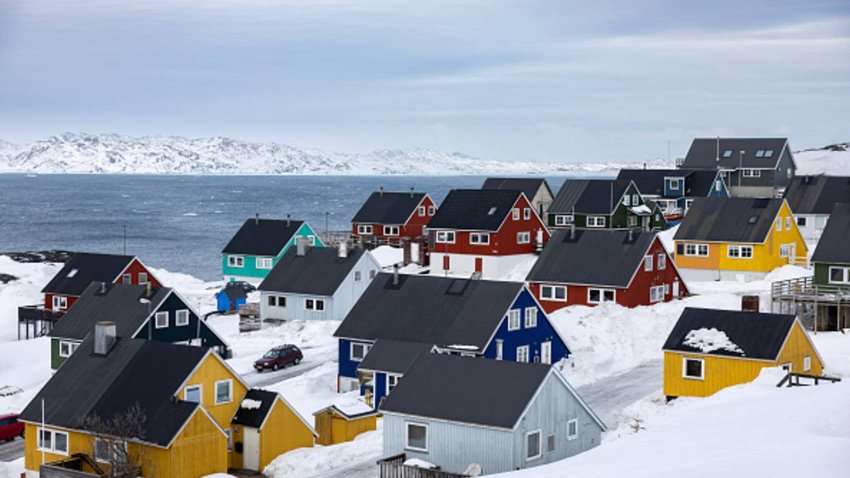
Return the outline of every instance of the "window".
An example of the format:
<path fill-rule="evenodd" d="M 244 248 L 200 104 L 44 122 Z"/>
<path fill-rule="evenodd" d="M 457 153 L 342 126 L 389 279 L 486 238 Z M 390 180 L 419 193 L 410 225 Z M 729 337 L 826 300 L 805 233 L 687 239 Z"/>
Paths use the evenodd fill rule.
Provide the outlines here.
<path fill-rule="evenodd" d="M 534 430 L 536 431 L 527 432 L 525 436 L 526 440 L 526 461 L 530 461 L 541 457 L 541 430 Z"/>
<path fill-rule="evenodd" d="M 59 346 L 59 356 L 65 358 L 70 357 L 78 347 L 80 343 L 64 341 L 60 341 Z"/>
<path fill-rule="evenodd" d="M 640 196 L 637 194 L 636 194 L 632 196 L 632 204 L 633 206 L 637 206 L 640 205 Z"/>
<path fill-rule="evenodd" d="M 311 235 L 307 235 L 306 237 L 308 242 L 311 246 L 315 246 L 315 236 Z"/>
<path fill-rule="evenodd" d="M 605 216 L 588 216 L 587 219 L 587 227 L 605 227 Z"/>
<path fill-rule="evenodd" d="M 787 258 L 791 256 L 791 252 L 794 245 L 792 244 L 781 244 L 780 247 L 780 257 L 784 257 Z"/>
<path fill-rule="evenodd" d="M 653 269 L 653 258 L 651 255 L 647 255 L 644 259 L 644 270 L 647 271 L 652 271 Z"/>
<path fill-rule="evenodd" d="M 269 295 L 267 299 L 267 302 L 268 306 L 273 307 L 277 306 L 277 297 L 273 295 Z"/>
<path fill-rule="evenodd" d="M 427 442 L 428 426 L 424 424 L 412 423 L 408 422 L 406 425 L 406 439 L 405 448 L 411 450 L 427 452 Z"/>
<path fill-rule="evenodd" d="M 512 331 L 520 329 L 520 309 L 510 309 L 508 316 L 508 331 Z"/>
<path fill-rule="evenodd" d="M 215 381 L 215 404 L 217 405 L 226 403 L 230 403 L 232 400 L 232 382 L 231 378 L 226 380 Z"/>
<path fill-rule="evenodd" d="M 846 267 L 830 266 L 828 271 L 829 273 L 829 283 L 850 284 L 850 267 Z"/>
<path fill-rule="evenodd" d="M 758 150 L 755 155 L 756 158 L 760 158 L 764 157 L 764 150 Z"/>
<path fill-rule="evenodd" d="M 683 378 L 691 379 L 704 380 L 704 362 L 702 359 L 688 358 L 684 358 L 683 369 Z"/>
<path fill-rule="evenodd" d="M 145 272 L 142 272 L 138 273 L 138 284 L 143 285 L 147 284 L 148 282 L 148 274 Z"/>
<path fill-rule="evenodd" d="M 224 429 L 227 439 L 227 450 L 232 452 L 233 448 L 233 438 L 231 429 L 227 428 L 229 429 Z"/>
<path fill-rule="evenodd" d="M 811 371 L 811 358 L 810 356 L 806 356 L 804 357 L 803 366 L 803 372 L 807 372 Z"/>
<path fill-rule="evenodd" d="M 529 346 L 523 346 L 517 347 L 516 352 L 516 361 L 523 363 L 529 363 Z"/>
<path fill-rule="evenodd" d="M 355 271 L 354 276 L 354 280 L 357 281 L 361 281 L 362 277 L 362 271 Z"/>
<path fill-rule="evenodd" d="M 358 225 L 358 234 L 365 235 L 371 235 L 373 232 L 373 226 L 371 225 Z"/>
<path fill-rule="evenodd" d="M 97 462 L 104 463 L 109 463 L 111 458 L 110 447 L 109 443 L 105 440 L 99 438 L 95 438 L 93 446 L 94 457 Z"/>
<path fill-rule="evenodd" d="M 724 150 L 723 155 L 724 158 L 728 158 L 732 156 L 732 150 Z"/>
<path fill-rule="evenodd" d="M 422 206 L 418 207 L 418 214 L 420 217 L 424 217 L 426 214 L 426 210 L 425 206 Z"/>
<path fill-rule="evenodd" d="M 785 228 L 786 230 L 790 230 L 791 228 L 791 217 L 789 216 L 788 215 L 785 219 Z"/>
<path fill-rule="evenodd" d="M 736 258 L 749 259 L 753 257 L 753 250 L 752 246 L 728 246 L 728 258 Z"/>
<path fill-rule="evenodd" d="M 525 308 L 525 328 L 531 328 L 536 327 L 537 323 L 537 314 L 538 312 L 537 307 L 531 307 Z"/>
<path fill-rule="evenodd" d="M 398 236 L 399 234 L 399 227 L 397 226 L 384 226 L 383 231 L 384 235 L 387 236 Z"/>
<path fill-rule="evenodd" d="M 669 180 L 669 188 L 675 190 L 681 189 L 680 188 L 680 178 L 672 178 L 670 179 Z"/>
<path fill-rule="evenodd" d="M 554 452 L 556 447 L 556 434 L 552 434 L 547 437 L 547 452 L 550 453 Z"/>
<path fill-rule="evenodd" d="M 437 231 L 436 236 L 436 243 L 455 243 L 455 231 Z"/>
<path fill-rule="evenodd" d="M 515 220 L 519 220 L 520 218 L 520 212 L 519 208 L 513 208 L 511 212 L 512 214 L 512 219 Z"/>
<path fill-rule="evenodd" d="M 517 244 L 526 244 L 530 243 L 530 232 L 524 231 L 523 232 L 519 232 L 517 235 Z"/>
<path fill-rule="evenodd" d="M 191 385 L 186 387 L 184 391 L 184 400 L 190 402 L 201 403 L 202 399 L 202 385 L 198 384 L 199 385 Z"/>
<path fill-rule="evenodd" d="M 373 269 L 369 271 L 369 279 L 371 280 L 375 278 L 377 273 L 377 271 Z"/>
<path fill-rule="evenodd" d="M 238 267 L 240 268 L 244 266 L 244 257 L 242 256 L 228 256 L 228 265 L 231 267 Z"/>
<path fill-rule="evenodd" d="M 41 428 L 39 429 L 37 448 L 42 451 L 66 455 L 68 454 L 68 433 Z"/>
<path fill-rule="evenodd" d="M 429 206 L 428 209 L 428 214 L 429 216 L 433 216 L 435 214 L 436 210 L 435 206 Z"/>
<path fill-rule="evenodd" d="M 657 268 L 660 270 L 665 270 L 666 268 L 666 254 L 664 253 L 661 253 L 657 254 Z"/>
<path fill-rule="evenodd" d="M 662 302 L 664 299 L 666 291 L 666 285 L 661 285 L 655 286 L 650 287 L 650 303 Z"/>
<path fill-rule="evenodd" d="M 396 387 L 401 376 L 392 374 L 387 374 L 386 387 L 386 395 L 389 395 L 392 390 Z"/>
<path fill-rule="evenodd" d="M 52 298 L 52 305 L 54 310 L 61 310 L 67 308 L 67 297 L 63 296 L 58 296 L 54 295 Z"/>
<path fill-rule="evenodd" d="M 523 219 L 525 220 L 529 220 L 531 217 L 531 209 L 529 208 L 524 208 L 523 211 Z"/>
<path fill-rule="evenodd" d="M 781 368 L 783 371 L 790 372 L 788 373 L 792 372 L 793 366 L 794 365 L 790 362 L 789 362 L 781 365 Z"/>
<path fill-rule="evenodd" d="M 489 245 L 489 233 L 470 233 L 469 240 L 470 244 L 479 245 Z"/>
<path fill-rule="evenodd" d="M 163 312 L 157 312 L 155 315 L 155 328 L 165 328 L 169 326 L 169 315 L 167 311 Z"/>
<path fill-rule="evenodd" d="M 630 199 L 630 195 L 626 194 L 623 198 L 622 201 L 625 206 L 630 206 L 631 204 Z"/>
<path fill-rule="evenodd" d="M 578 438 L 578 419 L 570 419 L 567 423 L 567 436 L 568 440 L 573 440 Z"/>
<path fill-rule="evenodd" d="M 543 300 L 562 301 L 566 301 L 566 286 L 541 285 L 541 297 Z"/>
<path fill-rule="evenodd" d="M 773 156 L 774 152 L 773 150 L 766 150 L 764 156 L 764 157 L 769 158 Z"/>
<path fill-rule="evenodd" d="M 747 177 L 756 178 L 761 177 L 761 170 L 755 169 L 743 169 L 743 177 Z"/>
<path fill-rule="evenodd" d="M 354 361 L 362 361 L 370 350 L 371 345 L 362 343 L 356 343 L 352 342 L 350 345 L 350 359 Z"/>
<path fill-rule="evenodd" d="M 496 360 L 503 360 L 503 354 L 504 344 L 502 339 L 497 339 L 496 342 Z"/>
<path fill-rule="evenodd" d="M 718 179 L 718 180 L 715 181 L 715 191 L 719 191 L 718 192 L 722 190 L 722 181 Z"/>
<path fill-rule="evenodd" d="M 777 217 L 775 223 L 775 228 L 777 232 L 781 232 L 782 230 L 782 223 L 781 218 Z"/>
<path fill-rule="evenodd" d="M 558 226 L 564 226 L 575 223 L 574 222 L 574 216 L 572 215 L 556 215 L 555 218 L 555 225 Z"/>
<path fill-rule="evenodd" d="M 187 326 L 189 323 L 189 309 L 181 309 L 181 310 L 176 311 L 175 325 L 180 326 Z"/>
<path fill-rule="evenodd" d="M 708 244 L 692 244 L 688 243 L 690 244 L 685 244 L 685 255 L 687 256 L 708 257 Z"/>
<path fill-rule="evenodd" d="M 272 269 L 272 258 L 266 257 L 257 257 L 256 260 L 256 268 L 259 269 Z"/>
<path fill-rule="evenodd" d="M 594 303 L 615 302 L 615 291 L 612 289 L 608 289 L 588 288 L 588 303 Z"/>
<path fill-rule="evenodd" d="M 324 311 L 324 299 L 305 299 L 305 310 Z"/>
<path fill-rule="evenodd" d="M 807 218 L 805 217 L 797 217 L 797 223 L 798 227 L 806 227 L 807 225 Z"/>
<path fill-rule="evenodd" d="M 122 284 L 128 285 L 132 284 L 132 274 L 128 273 L 122 275 Z"/>

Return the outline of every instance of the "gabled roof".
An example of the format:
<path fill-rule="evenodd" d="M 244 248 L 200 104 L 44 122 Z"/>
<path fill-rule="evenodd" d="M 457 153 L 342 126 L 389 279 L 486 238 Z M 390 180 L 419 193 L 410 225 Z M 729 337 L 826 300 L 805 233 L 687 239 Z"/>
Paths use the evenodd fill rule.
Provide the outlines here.
<path fill-rule="evenodd" d="M 422 354 L 405 374 L 403 379 L 384 400 L 380 408 L 382 412 L 391 412 L 464 423 L 512 429 L 520 418 L 535 394 L 550 372 L 551 366 L 543 364 L 534 364 L 465 357 L 443 354 Z"/>
<path fill-rule="evenodd" d="M 425 353 L 429 353 L 433 347 L 433 344 L 414 342 L 379 339 L 373 345 L 364 359 L 357 368 L 360 370 L 368 370 L 403 374 L 413 363 L 420 354 Z"/>
<path fill-rule="evenodd" d="M 332 296 L 363 256 L 369 254 L 363 249 L 349 249 L 346 258 L 339 258 L 337 248 L 325 247 L 308 247 L 305 256 L 298 256 L 294 246 L 282 257 L 257 289 L 264 291 Z M 381 269 L 376 265 L 375 270 Z"/>
<path fill-rule="evenodd" d="M 48 335 L 51 337 L 82 340 L 93 331 L 96 323 L 100 321 L 110 321 L 116 323 L 117 336 L 130 338 L 145 323 L 151 312 L 155 311 L 172 292 L 172 288 L 152 288 L 152 296 L 148 297 L 146 286 L 115 284 L 93 281 L 71 308 L 56 324 Z M 152 304 L 141 303 L 139 299 L 148 299 Z"/>
<path fill-rule="evenodd" d="M 404 192 L 388 192 L 378 191 L 371 194 L 352 219 L 352 223 L 385 224 L 404 225 L 425 197 L 426 193 Z"/>
<path fill-rule="evenodd" d="M 75 253 L 65 264 L 62 268 L 40 292 L 69 295 L 80 295 L 92 282 L 96 281 L 113 283 L 135 258 L 134 256 L 90 253 Z"/>
<path fill-rule="evenodd" d="M 811 259 L 811 262 L 850 264 L 850 203 L 840 203 L 835 205 Z"/>
<path fill-rule="evenodd" d="M 789 206 L 794 214 L 829 214 L 836 203 L 845 202 L 850 202 L 850 177 L 817 175 L 818 176 L 797 176 L 792 178 L 785 192 L 784 198 L 788 201 Z"/>
<path fill-rule="evenodd" d="M 524 283 L 399 274 L 398 285 L 393 285 L 393 274 L 381 273 L 374 279 L 334 334 L 337 337 L 368 340 L 390 340 L 426 343 L 439 346 L 460 345 L 470 345 L 484 348 L 517 296 L 524 287 Z"/>
<path fill-rule="evenodd" d="M 572 238 L 569 230 L 558 230 L 553 235 L 529 273 L 526 281 L 609 286 L 616 287 L 627 287 L 638 268 L 641 267 L 645 254 L 656 237 L 656 233 L 648 232 L 604 230 L 575 230 Z"/>
<path fill-rule="evenodd" d="M 252 218 L 246 221 L 223 249 L 222 253 L 233 254 L 244 254 L 260 256 L 277 256 L 305 222 L 293 220 L 261 219 Z"/>
<path fill-rule="evenodd" d="M 594 180 L 578 179 L 566 179 L 549 209 L 549 213 L 557 213 L 570 214 L 574 212 L 578 214 L 609 214 L 616 208 L 632 181 L 628 180 L 608 180 L 598 179 Z"/>
<path fill-rule="evenodd" d="M 278 393 L 259 389 L 249 389 L 232 419 L 232 424 L 241 425 L 260 429 L 278 397 Z M 248 406 L 249 402 L 245 400 L 253 401 L 252 406 Z"/>
<path fill-rule="evenodd" d="M 794 315 L 753 312 L 696 308 L 688 308 L 684 310 L 663 346 L 663 350 L 765 360 L 776 360 L 796 319 Z M 729 340 L 740 352 L 724 348 L 708 351 L 686 344 L 689 332 L 702 329 L 715 329 L 726 334 Z"/>
<path fill-rule="evenodd" d="M 766 238 L 783 203 L 783 199 L 751 198 L 696 198 L 674 236 L 674 240 L 686 240 L 724 242 L 762 243 Z"/>
<path fill-rule="evenodd" d="M 429 223 L 429 229 L 448 229 L 497 231 L 523 192 L 516 190 L 453 189 L 448 194 Z"/>
<path fill-rule="evenodd" d="M 665 178 L 683 178 L 685 183 L 684 197 L 704 197 L 709 195 L 713 186 L 718 173 L 714 170 L 668 169 L 621 169 L 616 179 L 633 181 L 641 194 L 664 197 L 664 186 Z"/>
<path fill-rule="evenodd" d="M 718 138 L 695 138 L 682 164 L 682 168 L 705 169 L 719 169 L 758 168 L 775 169 L 788 142 L 787 138 L 719 138 L 719 162 L 718 158 Z M 742 156 L 740 151 L 744 151 Z"/>
<path fill-rule="evenodd" d="M 480 189 L 495 190 L 518 190 L 523 192 L 529 201 L 533 199 L 542 186 L 552 194 L 552 192 L 545 178 L 487 178 Z"/>
<path fill-rule="evenodd" d="M 45 422 L 49 425 L 76 430 L 81 430 L 87 417 L 95 415 L 107 422 L 138 404 L 146 416 L 142 441 L 161 446 L 168 446 L 200 404 L 173 399 L 181 385 L 209 352 L 205 348 L 134 339 L 119 338 L 106 356 L 93 354 L 93 338 L 89 337 L 49 380 L 22 412 L 20 419 L 38 424 L 42 421 L 41 403 L 44 398 Z"/>

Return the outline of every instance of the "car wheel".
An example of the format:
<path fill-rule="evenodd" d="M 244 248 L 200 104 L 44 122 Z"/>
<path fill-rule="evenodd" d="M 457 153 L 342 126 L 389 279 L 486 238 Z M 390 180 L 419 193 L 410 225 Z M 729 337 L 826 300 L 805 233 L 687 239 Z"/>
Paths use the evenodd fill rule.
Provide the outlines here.
<path fill-rule="evenodd" d="M 273 371 L 277 371 L 279 367 L 277 363 L 276 363 L 272 365 L 272 369 Z"/>
<path fill-rule="evenodd" d="M 296 358 L 293 363 L 295 364 L 293 365 L 298 365 L 301 361 L 301 359 L 300 358 Z"/>

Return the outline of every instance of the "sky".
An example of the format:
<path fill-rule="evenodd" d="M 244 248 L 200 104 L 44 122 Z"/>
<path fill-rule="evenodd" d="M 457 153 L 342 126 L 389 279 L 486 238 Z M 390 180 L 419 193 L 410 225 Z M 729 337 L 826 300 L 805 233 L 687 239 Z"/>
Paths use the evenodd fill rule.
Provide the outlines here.
<path fill-rule="evenodd" d="M 693 136 L 787 136 L 796 150 L 850 140 L 850 0 L 774 0 L 690 2 L 653 0 L 625 1 L 451 0 L 404 1 L 356 0 L 0 0 L 0 139 L 21 144 L 68 131 L 133 135 L 222 136 L 344 152 L 361 152 L 389 148 L 428 148 L 500 160 L 593 161 L 667 158 L 684 156 Z"/>

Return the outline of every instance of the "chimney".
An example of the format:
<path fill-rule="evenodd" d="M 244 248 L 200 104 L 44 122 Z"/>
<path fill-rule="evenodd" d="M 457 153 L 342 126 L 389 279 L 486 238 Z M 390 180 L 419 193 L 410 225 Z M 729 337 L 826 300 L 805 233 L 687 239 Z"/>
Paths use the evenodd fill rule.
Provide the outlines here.
<path fill-rule="evenodd" d="M 571 225 L 570 223 L 569 234 L 569 238 L 572 240 L 574 240 L 576 231 L 575 225 L 573 222 Z"/>
<path fill-rule="evenodd" d="M 255 216 L 255 225 L 258 225 L 259 223 L 259 213 L 256 213 Z"/>
<path fill-rule="evenodd" d="M 535 251 L 539 253 L 543 250 L 544 246 L 543 239 L 544 238 L 542 229 L 538 229 L 536 232 L 535 237 Z"/>
<path fill-rule="evenodd" d="M 410 198 L 412 199 L 414 196 L 414 189 L 412 186 L 410 189 Z"/>
<path fill-rule="evenodd" d="M 379 191 L 379 196 L 382 197 L 384 192 L 384 190 L 383 186 L 380 186 Z"/>
<path fill-rule="evenodd" d="M 629 229 L 628 232 L 628 242 L 633 242 L 634 238 L 634 233 L 633 229 Z"/>
<path fill-rule="evenodd" d="M 296 254 L 299 258 L 305 256 L 310 246 L 307 238 L 299 235 L 296 239 Z"/>
<path fill-rule="evenodd" d="M 718 162 L 719 164 L 720 158 L 720 151 L 719 136 L 717 136 L 716 141 L 716 162 Z"/>
<path fill-rule="evenodd" d="M 646 170 L 647 168 L 647 164 L 645 161 L 643 164 L 643 169 Z"/>
<path fill-rule="evenodd" d="M 290 214 L 287 214 L 287 221 L 286 223 L 287 227 L 290 227 L 291 223 Z"/>
<path fill-rule="evenodd" d="M 108 321 L 100 321 L 95 324 L 94 353 L 101 356 L 106 356 L 114 345 L 116 341 L 116 326 L 114 322 Z"/>
<path fill-rule="evenodd" d="M 392 285 L 397 286 L 399 285 L 399 268 L 397 264 L 396 263 L 393 267 Z"/>
<path fill-rule="evenodd" d="M 100 293 L 102 294 L 106 294 L 107 292 L 107 285 L 105 282 L 101 282 Z"/>
<path fill-rule="evenodd" d="M 150 298 L 151 297 L 153 292 L 152 289 L 152 284 L 149 280 L 146 285 L 146 297 Z"/>
<path fill-rule="evenodd" d="M 741 301 L 741 311 L 757 312 L 756 313 L 760 311 L 760 306 L 759 302 L 760 300 L 758 295 L 743 295 Z"/>
<path fill-rule="evenodd" d="M 340 242 L 338 249 L 338 257 L 342 259 L 347 258 L 348 254 L 348 247 L 347 243 L 343 241 L 344 242 Z"/>

